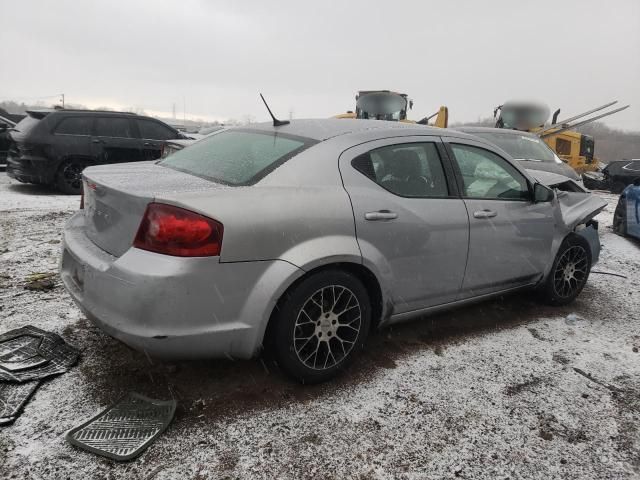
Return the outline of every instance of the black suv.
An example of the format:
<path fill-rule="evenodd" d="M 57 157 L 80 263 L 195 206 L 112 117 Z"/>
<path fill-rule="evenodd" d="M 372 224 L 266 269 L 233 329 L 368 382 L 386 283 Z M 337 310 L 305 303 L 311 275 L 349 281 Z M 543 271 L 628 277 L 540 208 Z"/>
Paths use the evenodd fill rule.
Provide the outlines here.
<path fill-rule="evenodd" d="M 80 110 L 45 110 L 41 111 L 29 111 L 27 116 L 11 130 L 11 143 L 7 158 L 7 175 L 21 182 L 55 185 L 61 192 L 68 194 L 80 194 L 82 190 L 81 172 L 86 167 L 92 165 L 150 160 L 159 158 L 164 140 L 187 138 L 175 129 L 158 120 L 129 113 Z"/>

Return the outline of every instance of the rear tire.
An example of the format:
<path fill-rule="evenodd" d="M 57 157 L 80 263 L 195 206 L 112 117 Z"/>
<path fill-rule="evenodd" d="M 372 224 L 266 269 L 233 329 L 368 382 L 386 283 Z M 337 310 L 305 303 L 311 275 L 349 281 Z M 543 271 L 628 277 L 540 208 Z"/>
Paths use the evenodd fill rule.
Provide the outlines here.
<path fill-rule="evenodd" d="M 84 161 L 79 159 L 71 159 L 63 162 L 57 170 L 55 182 L 56 188 L 61 192 L 68 195 L 77 195 L 82 193 L 82 172 L 88 164 Z"/>
<path fill-rule="evenodd" d="M 571 303 L 579 295 L 587 281 L 590 272 L 592 260 L 590 246 L 586 239 L 576 234 L 569 234 L 562 243 L 559 249 L 550 272 L 540 292 L 542 300 L 546 303 L 559 306 Z"/>
<path fill-rule="evenodd" d="M 270 355 L 284 372 L 302 383 L 309 384 L 322 382 L 334 377 L 353 360 L 354 356 L 364 347 L 371 323 L 371 310 L 370 299 L 365 287 L 359 279 L 351 274 L 338 270 L 325 270 L 314 274 L 304 279 L 288 292 L 275 313 L 274 322 L 269 343 Z"/>
<path fill-rule="evenodd" d="M 615 233 L 622 236 L 626 236 L 627 234 L 626 202 L 626 198 L 621 196 L 614 212 L 613 223 L 613 229 Z"/>

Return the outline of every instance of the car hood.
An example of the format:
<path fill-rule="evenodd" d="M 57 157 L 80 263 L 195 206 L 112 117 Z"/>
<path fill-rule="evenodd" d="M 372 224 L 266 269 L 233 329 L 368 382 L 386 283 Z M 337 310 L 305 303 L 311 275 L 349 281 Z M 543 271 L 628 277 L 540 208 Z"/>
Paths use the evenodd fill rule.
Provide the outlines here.
<path fill-rule="evenodd" d="M 519 164 L 524 168 L 528 170 L 533 170 L 553 173 L 563 175 L 575 181 L 579 181 L 580 177 L 575 170 L 574 170 L 569 166 L 563 163 L 559 163 L 546 161 L 518 160 Z"/>
<path fill-rule="evenodd" d="M 562 190 L 567 190 L 566 186 L 571 185 L 568 191 L 586 192 L 588 191 L 572 179 L 564 175 L 545 171 L 527 169 L 527 173 L 540 183 L 551 188 L 558 188 Z"/>

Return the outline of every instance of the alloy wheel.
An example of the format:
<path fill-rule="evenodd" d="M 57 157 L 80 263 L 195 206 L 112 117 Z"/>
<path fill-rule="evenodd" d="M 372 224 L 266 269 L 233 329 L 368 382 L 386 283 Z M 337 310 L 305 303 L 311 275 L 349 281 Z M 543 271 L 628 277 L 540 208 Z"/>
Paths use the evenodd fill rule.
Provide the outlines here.
<path fill-rule="evenodd" d="M 362 313 L 360 304 L 355 294 L 347 288 L 339 285 L 331 285 L 322 288 L 313 293 L 305 302 L 298 313 L 293 333 L 293 344 L 298 360 L 308 368 L 316 370 L 325 370 L 336 366 L 348 356 L 356 343 L 362 324 Z"/>
<path fill-rule="evenodd" d="M 581 288 L 587 277 L 588 258 L 586 250 L 582 246 L 574 245 L 563 252 L 556 266 L 554 274 L 554 288 L 558 296 L 565 298 L 570 297 Z"/>
<path fill-rule="evenodd" d="M 80 190 L 82 187 L 82 172 L 84 169 L 84 165 L 74 162 L 70 162 L 63 167 L 62 177 L 65 183 L 70 187 L 75 190 Z"/>

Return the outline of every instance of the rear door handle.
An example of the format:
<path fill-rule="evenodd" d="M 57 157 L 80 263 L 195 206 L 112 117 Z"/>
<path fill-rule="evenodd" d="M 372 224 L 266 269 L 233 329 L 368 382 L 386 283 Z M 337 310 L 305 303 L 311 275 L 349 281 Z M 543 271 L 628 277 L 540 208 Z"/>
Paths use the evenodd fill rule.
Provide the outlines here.
<path fill-rule="evenodd" d="M 473 213 L 474 218 L 481 219 L 492 218 L 497 216 L 497 212 L 484 209 L 486 210 L 477 211 Z"/>
<path fill-rule="evenodd" d="M 144 142 L 144 146 L 151 146 L 155 147 L 158 146 L 158 145 L 152 142 Z"/>
<path fill-rule="evenodd" d="M 93 138 L 95 139 L 92 139 L 92 143 L 97 143 L 95 144 L 101 143 L 105 143 L 105 141 L 101 139 L 97 138 Z"/>
<path fill-rule="evenodd" d="M 371 221 L 377 221 L 397 219 L 398 215 L 397 213 L 386 210 L 379 210 L 381 211 L 371 212 L 365 213 L 365 219 Z"/>

